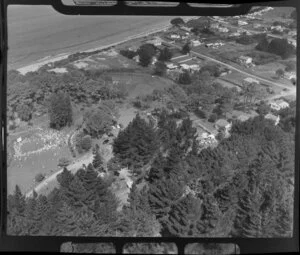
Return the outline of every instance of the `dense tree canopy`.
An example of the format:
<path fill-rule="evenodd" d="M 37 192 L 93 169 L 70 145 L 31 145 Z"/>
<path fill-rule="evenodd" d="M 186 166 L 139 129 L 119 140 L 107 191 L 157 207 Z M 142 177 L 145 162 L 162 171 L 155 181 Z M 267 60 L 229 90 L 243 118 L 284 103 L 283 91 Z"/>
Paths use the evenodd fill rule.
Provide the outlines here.
<path fill-rule="evenodd" d="M 61 92 L 57 92 L 52 94 L 49 100 L 49 109 L 50 127 L 57 129 L 60 129 L 68 125 L 71 125 L 72 121 L 73 121 L 72 116 L 72 110 L 71 101 L 69 95 L 65 93 Z"/>

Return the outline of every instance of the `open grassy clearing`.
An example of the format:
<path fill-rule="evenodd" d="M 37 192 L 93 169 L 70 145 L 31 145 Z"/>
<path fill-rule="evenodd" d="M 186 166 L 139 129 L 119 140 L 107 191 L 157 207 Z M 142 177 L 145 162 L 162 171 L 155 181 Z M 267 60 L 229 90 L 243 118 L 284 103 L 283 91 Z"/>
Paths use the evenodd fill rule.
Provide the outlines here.
<path fill-rule="evenodd" d="M 67 145 L 68 132 L 59 132 L 51 130 L 40 130 L 38 131 L 32 132 L 22 136 L 22 142 L 17 142 L 17 138 L 9 142 L 13 143 L 12 157 L 13 157 L 7 170 L 8 180 L 8 193 L 12 193 L 17 183 L 23 192 L 26 192 L 35 186 L 35 176 L 40 173 L 45 174 L 46 176 L 58 170 L 58 160 L 62 157 L 72 158 Z"/>
<path fill-rule="evenodd" d="M 125 85 L 127 90 L 129 94 L 128 97 L 130 99 L 140 96 L 149 94 L 153 92 L 153 90 L 158 89 L 162 90 L 165 88 L 171 87 L 174 83 L 174 82 L 168 79 L 161 77 L 145 73 L 127 73 L 123 72 L 125 73 L 110 73 L 114 81 L 117 81 Z"/>

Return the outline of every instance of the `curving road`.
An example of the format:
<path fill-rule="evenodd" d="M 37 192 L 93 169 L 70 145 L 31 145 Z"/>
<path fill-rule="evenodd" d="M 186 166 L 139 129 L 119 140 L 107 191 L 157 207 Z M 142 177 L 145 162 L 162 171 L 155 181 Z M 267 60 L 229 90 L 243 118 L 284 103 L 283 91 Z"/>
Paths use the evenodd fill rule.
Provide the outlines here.
<path fill-rule="evenodd" d="M 42 193 L 44 195 L 46 193 L 51 191 L 48 186 L 50 186 L 52 187 L 58 184 L 56 179 L 57 175 L 63 172 L 63 168 L 60 169 L 60 170 L 54 173 L 45 179 L 34 188 L 35 192 L 38 194 Z M 91 153 L 89 153 L 83 156 L 75 162 L 67 167 L 73 174 L 77 172 L 82 166 L 83 164 L 87 165 L 93 161 L 93 154 Z M 26 198 L 31 197 L 33 194 L 33 190 L 32 190 L 25 194 Z"/>

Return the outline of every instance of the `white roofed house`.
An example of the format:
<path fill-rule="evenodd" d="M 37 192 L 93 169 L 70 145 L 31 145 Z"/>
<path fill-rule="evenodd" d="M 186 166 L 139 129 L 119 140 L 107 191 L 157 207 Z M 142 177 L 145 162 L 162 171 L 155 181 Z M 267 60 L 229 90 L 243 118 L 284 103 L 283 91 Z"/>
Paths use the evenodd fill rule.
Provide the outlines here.
<path fill-rule="evenodd" d="M 278 100 L 273 102 L 272 102 L 269 104 L 271 108 L 272 109 L 278 111 L 285 108 L 289 107 L 289 105 L 286 101 L 282 100 Z"/>
<path fill-rule="evenodd" d="M 247 56 L 240 56 L 238 60 L 241 64 L 248 66 L 252 65 L 252 61 L 253 59 L 251 57 Z"/>
<path fill-rule="evenodd" d="M 274 121 L 274 124 L 275 126 L 279 124 L 280 120 L 280 118 L 281 117 L 277 116 L 274 115 L 270 113 L 264 116 L 266 117 L 263 118 L 268 119 Z"/>
<path fill-rule="evenodd" d="M 247 25 L 249 23 L 247 22 L 242 20 L 238 20 L 238 25 L 243 26 L 243 25 Z"/>
<path fill-rule="evenodd" d="M 210 28 L 215 29 L 219 28 L 219 23 L 215 22 L 211 24 L 210 27 Z"/>
<path fill-rule="evenodd" d="M 135 55 L 137 56 L 133 57 L 133 60 L 137 62 L 138 64 L 139 62 L 139 55 Z"/>
<path fill-rule="evenodd" d="M 285 78 L 286 78 L 290 80 L 292 79 L 296 79 L 296 73 L 294 72 L 287 72 L 284 74 Z"/>
<path fill-rule="evenodd" d="M 287 108 L 289 107 L 289 103 L 281 99 L 277 100 L 276 103 L 282 108 L 280 109 Z"/>
<path fill-rule="evenodd" d="M 199 40 L 191 40 L 191 43 L 193 47 L 196 47 L 202 44 Z"/>
<path fill-rule="evenodd" d="M 147 43 L 152 44 L 155 46 L 160 46 L 162 43 L 162 39 L 158 37 L 156 37 L 152 39 L 147 41 Z"/>
<path fill-rule="evenodd" d="M 229 32 L 229 29 L 225 27 L 219 27 L 218 31 L 224 33 L 225 33 Z"/>

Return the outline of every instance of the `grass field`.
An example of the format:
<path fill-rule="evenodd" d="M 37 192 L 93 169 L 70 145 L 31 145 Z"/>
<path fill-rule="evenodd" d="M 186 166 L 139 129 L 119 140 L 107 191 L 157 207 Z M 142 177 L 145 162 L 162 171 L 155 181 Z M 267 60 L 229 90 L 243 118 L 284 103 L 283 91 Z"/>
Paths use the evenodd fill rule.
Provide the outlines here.
<path fill-rule="evenodd" d="M 23 192 L 26 192 L 35 186 L 34 177 L 39 173 L 45 174 L 46 176 L 58 170 L 57 164 L 60 157 L 65 157 L 72 159 L 66 142 L 67 132 L 56 133 L 59 139 L 58 143 L 53 143 L 50 137 L 48 137 L 43 133 L 47 130 L 39 131 L 41 130 L 22 135 L 23 141 L 23 145 L 18 147 L 16 140 L 16 136 L 7 142 L 14 144 L 14 149 L 11 151 L 15 154 L 7 170 L 8 184 L 7 182 L 8 193 L 12 193 L 17 183 Z M 19 157 L 15 157 L 18 155 L 18 148 L 21 148 L 21 156 L 19 152 Z M 53 146 L 47 146 L 47 143 L 51 145 L 51 141 Z M 38 150 L 44 147 L 44 150 Z M 40 138 L 37 134 L 41 134 Z M 27 136 L 27 138 L 23 139 Z"/>

